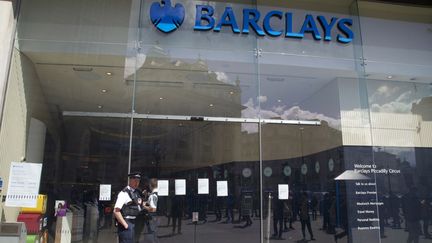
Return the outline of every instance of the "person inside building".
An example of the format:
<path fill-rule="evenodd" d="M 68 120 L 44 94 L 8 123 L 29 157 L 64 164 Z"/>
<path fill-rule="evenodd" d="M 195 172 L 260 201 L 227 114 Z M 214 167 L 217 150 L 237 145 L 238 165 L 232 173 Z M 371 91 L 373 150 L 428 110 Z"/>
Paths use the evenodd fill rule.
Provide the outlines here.
<path fill-rule="evenodd" d="M 181 230 L 182 226 L 182 221 L 184 206 L 184 200 L 183 196 L 179 195 L 174 195 L 174 191 L 172 191 L 171 195 L 173 195 L 172 199 L 171 208 L 171 215 L 173 224 L 172 227 L 172 234 L 174 235 L 176 231 L 176 226 L 177 228 L 177 232 L 178 234 L 182 234 Z"/>
<path fill-rule="evenodd" d="M 306 239 L 305 232 L 305 230 L 306 226 L 310 235 L 311 240 L 315 240 L 315 238 L 314 238 L 311 226 L 311 220 L 310 222 L 309 212 L 310 206 L 308 201 L 308 197 L 306 192 L 303 192 L 300 205 L 300 210 L 299 214 L 301 222 L 303 239 L 304 240 Z"/>
<path fill-rule="evenodd" d="M 143 205 L 144 211 L 145 209 L 148 213 L 149 217 L 149 226 L 150 230 L 149 234 L 151 242 L 158 242 L 157 234 L 157 230 L 159 222 L 157 216 L 156 217 L 158 199 L 157 190 L 157 179 L 153 178 L 152 177 L 149 184 L 151 192 L 149 195 L 147 202 Z"/>
<path fill-rule="evenodd" d="M 419 237 L 421 234 L 421 228 L 420 221 L 422 216 L 421 213 L 421 204 L 419 198 L 417 194 L 417 187 L 411 187 L 409 192 L 403 196 L 403 205 L 406 225 L 408 232 L 408 236 L 407 243 L 419 243 Z"/>
<path fill-rule="evenodd" d="M 429 198 L 426 198 L 421 201 L 421 217 L 423 224 L 423 235 L 425 239 L 432 239 L 431 235 L 429 231 L 429 226 L 431 218 L 432 209 Z"/>
<path fill-rule="evenodd" d="M 137 189 L 139 185 L 141 177 L 141 173 L 132 173 L 128 174 L 129 180 L 128 186 L 123 189 L 118 195 L 114 208 L 114 215 L 117 222 L 119 243 L 134 243 L 134 232 L 135 222 L 137 217 L 143 209 L 143 203 L 141 191 Z"/>
<path fill-rule="evenodd" d="M 272 238 L 273 239 L 280 240 L 284 240 L 284 238 L 282 238 L 284 214 L 284 202 L 276 197 L 277 198 L 273 198 L 273 224 L 274 232 Z"/>
<path fill-rule="evenodd" d="M 134 236 L 135 242 L 140 242 L 141 238 L 145 233 L 146 232 L 150 232 L 149 219 L 148 213 L 144 208 L 139 215 L 137 217 L 135 221 L 135 226 L 134 231 L 135 235 Z M 143 204 L 147 201 L 149 196 L 151 192 L 149 184 L 149 179 L 145 177 L 142 177 L 140 181 L 140 189 L 142 189 L 142 198 Z"/>

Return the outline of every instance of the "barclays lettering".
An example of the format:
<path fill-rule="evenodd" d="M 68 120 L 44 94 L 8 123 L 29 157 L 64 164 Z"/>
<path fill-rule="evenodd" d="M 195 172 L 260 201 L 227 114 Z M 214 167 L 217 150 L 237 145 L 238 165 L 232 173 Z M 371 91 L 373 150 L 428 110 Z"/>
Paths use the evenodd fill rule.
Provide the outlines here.
<path fill-rule="evenodd" d="M 240 29 L 232 7 L 226 7 L 224 12 L 218 22 L 213 16 L 214 14 L 214 7 L 207 5 L 196 5 L 196 16 L 194 30 L 203 31 L 207 31 L 212 30 L 216 32 L 219 32 L 223 26 L 230 27 L 234 33 L 248 34 L 251 28 L 258 36 L 265 36 L 266 34 L 273 37 L 284 36 L 288 38 L 304 38 L 305 34 L 310 33 L 315 40 L 320 40 L 331 41 L 332 39 L 331 32 L 336 25 L 339 32 L 336 37 L 337 41 L 344 43 L 349 43 L 354 39 L 354 34 L 350 27 L 351 27 L 353 23 L 352 19 L 344 18 L 339 19 L 335 17 L 328 20 L 323 16 L 317 16 L 316 18 L 311 14 L 306 15 L 302 27 L 298 32 L 293 29 L 293 13 L 289 12 L 284 13 L 280 11 L 271 11 L 266 14 L 263 19 L 262 28 L 259 24 L 261 13 L 256 9 L 243 9 L 242 24 L 242 28 Z M 285 30 L 280 29 L 276 30 L 270 24 L 272 18 L 282 21 L 285 20 Z M 318 24 L 321 28 L 322 32 L 319 31 Z"/>
<path fill-rule="evenodd" d="M 301 28 L 295 30 L 293 25 L 293 13 L 289 12 L 276 11 L 276 10 L 266 13 L 262 19 L 262 23 L 260 26 L 261 13 L 256 9 L 243 9 L 243 15 L 239 20 L 231 6 L 226 7 L 219 20 L 214 17 L 215 11 L 213 7 L 209 5 L 196 5 L 196 11 L 194 31 L 209 31 L 220 32 L 222 28 L 231 28 L 232 32 L 238 34 L 248 34 L 252 30 L 259 36 L 267 36 L 276 37 L 283 36 L 286 38 L 304 38 L 306 34 L 310 34 L 316 40 L 332 41 L 332 31 L 337 28 L 336 40 L 341 43 L 351 43 L 354 37 L 354 34 L 351 28 L 353 24 L 353 19 L 332 17 L 331 19 L 327 19 L 323 16 L 314 16 L 308 13 L 305 17 Z M 180 27 L 185 17 L 185 10 L 183 6 L 178 3 L 172 8 L 170 0 L 161 0 L 161 3 L 156 2 L 152 4 L 150 11 L 150 17 L 153 24 L 162 32 L 168 33 L 173 31 Z M 275 29 L 271 24 L 271 20 L 280 21 L 285 25 L 285 29 Z M 241 28 L 238 26 L 241 22 Z"/>

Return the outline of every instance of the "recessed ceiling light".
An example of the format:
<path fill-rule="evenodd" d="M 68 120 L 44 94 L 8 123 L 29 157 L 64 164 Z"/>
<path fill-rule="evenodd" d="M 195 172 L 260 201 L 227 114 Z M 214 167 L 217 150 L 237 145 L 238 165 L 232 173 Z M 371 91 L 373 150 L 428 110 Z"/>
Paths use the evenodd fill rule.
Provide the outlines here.
<path fill-rule="evenodd" d="M 106 89 L 102 89 L 101 92 L 103 93 L 107 93 L 107 90 Z"/>
<path fill-rule="evenodd" d="M 158 99 L 162 100 L 165 98 L 161 97 Z"/>
<path fill-rule="evenodd" d="M 281 82 L 285 81 L 285 78 L 281 77 L 267 77 L 268 82 L 269 81 L 276 82 Z"/>
<path fill-rule="evenodd" d="M 79 72 L 90 72 L 94 69 L 91 67 L 73 67 L 73 70 Z"/>
<path fill-rule="evenodd" d="M 392 75 L 388 75 L 387 77 L 388 79 L 392 79 L 394 77 Z"/>
<path fill-rule="evenodd" d="M 102 105 L 98 105 L 98 108 L 101 109 L 104 107 Z"/>
<path fill-rule="evenodd" d="M 208 106 L 212 107 L 215 105 L 211 104 Z"/>
<path fill-rule="evenodd" d="M 281 103 L 282 102 L 281 99 L 276 100 L 279 102 L 277 103 Z"/>
<path fill-rule="evenodd" d="M 111 72 L 106 72 L 106 75 L 111 76 L 114 74 Z"/>
<path fill-rule="evenodd" d="M 235 93 L 232 91 L 230 91 L 230 94 L 233 95 Z"/>

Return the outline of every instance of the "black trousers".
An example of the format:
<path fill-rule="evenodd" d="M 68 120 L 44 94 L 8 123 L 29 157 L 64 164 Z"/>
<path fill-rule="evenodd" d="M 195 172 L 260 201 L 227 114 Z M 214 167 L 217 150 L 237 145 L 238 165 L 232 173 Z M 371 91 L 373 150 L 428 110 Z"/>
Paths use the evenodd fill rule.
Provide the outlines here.
<path fill-rule="evenodd" d="M 281 238 L 283 229 L 283 220 L 284 222 L 283 218 L 274 218 L 273 221 L 274 234 L 272 234 L 276 237 Z"/>
<path fill-rule="evenodd" d="M 301 219 L 301 223 L 302 229 L 303 238 L 307 237 L 305 235 L 305 228 L 307 227 L 309 233 L 312 239 L 313 237 L 313 233 L 311 227 L 311 223 L 309 217 L 306 219 Z"/>
<path fill-rule="evenodd" d="M 177 224 L 178 225 L 177 232 L 180 233 L 181 231 L 182 221 L 182 217 L 180 216 L 173 216 L 172 219 L 173 223 L 172 232 L 174 233 L 176 229 Z"/>
<path fill-rule="evenodd" d="M 128 225 L 128 228 L 126 229 L 120 224 L 118 224 L 118 231 L 119 243 L 134 243 L 134 236 L 135 220 L 125 219 Z"/>

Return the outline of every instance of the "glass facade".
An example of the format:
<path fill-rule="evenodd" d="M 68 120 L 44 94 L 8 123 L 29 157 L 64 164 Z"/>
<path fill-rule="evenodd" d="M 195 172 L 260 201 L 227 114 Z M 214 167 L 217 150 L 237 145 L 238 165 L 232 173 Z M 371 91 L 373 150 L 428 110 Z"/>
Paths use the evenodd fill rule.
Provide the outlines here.
<path fill-rule="evenodd" d="M 135 221 L 135 242 L 144 242 L 297 242 L 315 240 L 319 242 L 430 242 L 432 214 L 432 162 L 432 39 L 430 24 L 430 8 L 348 0 L 324 2 L 320 1 L 171 1 L 100 1 L 42 0 L 38 1 L 22 1 L 0 130 L 0 176 L 4 182 L 2 196 L 9 195 L 8 181 L 11 162 L 37 163 L 42 166 L 39 194 L 47 195 L 45 212 L 37 212 L 47 219 L 41 230 L 29 234 L 45 234 L 49 242 L 118 242 L 113 212 L 118 193 L 128 184 L 128 172 L 140 172 L 146 178 L 159 179 L 158 209 L 151 219 L 142 213 Z M 3 203 L 0 210 L 5 221 L 14 221 L 29 213 L 18 207 L 9 207 Z M 65 204 L 66 215 L 59 214 L 58 203 Z M 156 14 L 168 7 L 171 14 L 161 17 Z M 148 188 L 148 180 L 141 179 L 140 190 Z M 102 197 L 101 192 L 106 185 L 110 188 Z M 394 12 L 392 16 L 379 12 L 386 10 Z"/>

